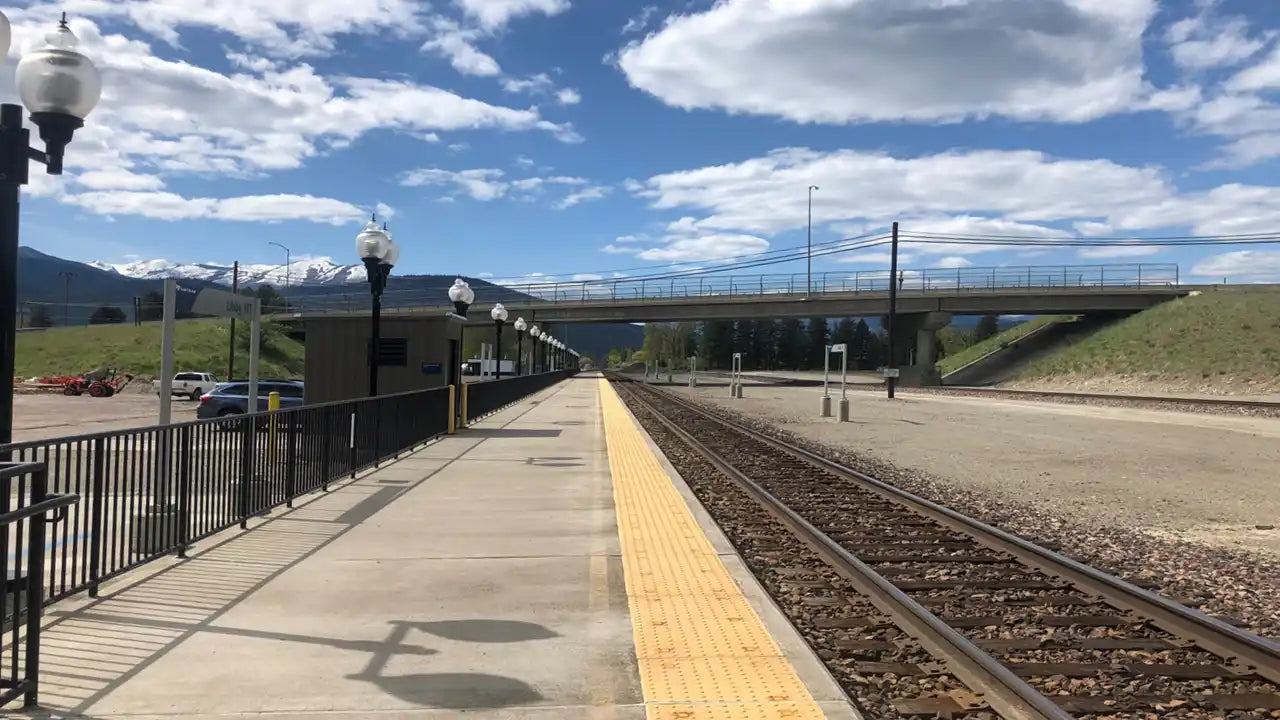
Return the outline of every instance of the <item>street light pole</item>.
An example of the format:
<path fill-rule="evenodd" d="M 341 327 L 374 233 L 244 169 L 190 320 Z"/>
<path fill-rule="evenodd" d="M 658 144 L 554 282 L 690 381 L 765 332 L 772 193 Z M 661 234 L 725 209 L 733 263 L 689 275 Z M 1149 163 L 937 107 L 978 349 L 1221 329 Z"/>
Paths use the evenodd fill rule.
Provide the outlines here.
<path fill-rule="evenodd" d="M 370 221 L 356 239 L 357 253 L 364 264 L 370 288 L 372 301 L 371 314 L 371 338 L 368 351 L 369 373 L 369 397 L 378 396 L 378 372 L 380 356 L 380 325 L 381 299 L 390 271 L 398 259 L 399 250 L 384 226 L 380 229 L 372 216 Z"/>
<path fill-rule="evenodd" d="M 64 304 L 63 311 L 64 327 L 69 326 L 69 297 L 71 282 L 76 273 L 69 271 L 60 271 L 59 275 L 64 279 Z"/>
<path fill-rule="evenodd" d="M 807 298 L 812 289 L 812 203 L 813 191 L 819 189 L 818 186 L 810 185 L 808 188 L 808 218 L 807 241 L 807 282 L 805 294 Z"/>
<path fill-rule="evenodd" d="M 0 385 L 0 447 L 12 441 L 13 390 L 16 344 L 17 288 L 17 255 L 20 225 L 20 188 L 29 181 L 29 160 L 44 164 L 49 175 L 62 175 L 65 148 L 101 97 L 101 77 L 90 59 L 74 49 L 78 40 L 68 27 L 65 12 L 57 28 L 44 36 L 48 45 L 32 51 L 17 63 L 15 78 L 17 91 L 39 133 L 46 149 L 39 150 L 30 146 L 30 130 L 23 126 L 23 106 L 8 103 L 0 104 Z M 0 60 L 7 57 L 11 42 L 11 27 L 7 16 L 0 12 Z M 2 453 L 0 459 L 7 459 L 9 453 Z"/>
<path fill-rule="evenodd" d="M 502 357 L 502 333 L 503 325 L 509 316 L 508 312 L 501 303 L 497 303 L 492 309 L 490 315 L 495 323 L 495 348 L 494 352 L 495 368 L 495 378 L 500 380 L 502 371 L 501 365 Z"/>
<path fill-rule="evenodd" d="M 286 311 L 288 307 L 288 300 L 290 284 L 291 252 L 289 248 L 278 242 L 270 241 L 267 243 L 276 246 L 282 249 L 286 252 L 285 279 L 285 291 L 283 294 L 285 302 Z"/>
<path fill-rule="evenodd" d="M 895 396 L 895 387 L 896 379 L 892 371 L 897 369 L 896 358 L 895 327 L 897 308 L 898 245 L 899 231 L 898 221 L 892 224 L 891 263 L 889 282 L 889 312 L 887 320 L 888 348 L 889 357 L 886 367 L 891 371 L 886 379 L 887 397 L 892 400 Z"/>
<path fill-rule="evenodd" d="M 513 326 L 517 333 L 516 377 L 523 376 L 523 337 L 528 327 L 527 323 L 522 317 L 518 317 Z"/>

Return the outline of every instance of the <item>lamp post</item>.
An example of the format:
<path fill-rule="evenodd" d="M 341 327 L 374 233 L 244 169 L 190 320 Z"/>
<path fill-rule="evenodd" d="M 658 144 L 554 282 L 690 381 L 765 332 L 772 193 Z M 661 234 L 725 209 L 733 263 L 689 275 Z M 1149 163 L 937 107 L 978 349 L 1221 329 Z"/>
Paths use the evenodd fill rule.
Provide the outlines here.
<path fill-rule="evenodd" d="M 278 242 L 268 240 L 268 244 L 273 245 L 282 249 L 286 252 L 285 279 L 285 291 L 283 294 L 287 311 L 288 299 L 290 283 L 291 252 L 289 248 Z"/>
<path fill-rule="evenodd" d="M 462 278 L 456 278 L 453 286 L 451 286 L 448 292 L 449 299 L 454 303 L 456 313 L 465 319 L 469 306 L 474 302 L 475 294 L 468 284 Z"/>
<path fill-rule="evenodd" d="M 381 298 L 390 272 L 398 258 L 399 250 L 384 227 L 380 229 L 372 217 L 363 230 L 356 238 L 357 253 L 364 263 L 372 297 L 371 322 L 371 338 L 368 351 L 369 373 L 369 396 L 375 398 L 378 394 L 378 369 L 380 357 L 380 324 Z"/>
<path fill-rule="evenodd" d="M 805 295 L 807 297 L 812 290 L 812 272 L 811 268 L 812 254 L 812 203 L 813 191 L 818 190 L 819 186 L 811 185 L 808 188 L 808 218 L 807 241 L 807 282 Z"/>
<path fill-rule="evenodd" d="M 18 93 L 45 146 L 43 151 L 30 146 L 30 130 L 23 126 L 23 107 L 15 104 L 0 104 L 0 386 L 0 446 L 12 441 L 13 384 L 16 339 L 17 293 L 17 251 L 19 242 L 20 188 L 29 181 L 29 160 L 44 164 L 49 175 L 62 175 L 65 148 L 101 97 L 101 80 L 98 70 L 87 57 L 74 49 L 78 40 L 68 27 L 65 12 L 56 29 L 46 35 L 47 46 L 34 50 L 17 63 L 15 80 Z M 0 12 L 0 59 L 7 57 L 11 41 L 11 27 L 7 17 Z"/>
<path fill-rule="evenodd" d="M 522 376 L 523 372 L 523 336 L 528 327 L 526 322 L 522 317 L 518 317 L 513 326 L 517 333 L 517 342 L 516 377 Z"/>
<path fill-rule="evenodd" d="M 531 347 L 530 358 L 531 374 L 537 374 L 539 370 L 537 352 L 541 335 L 541 330 L 536 324 L 530 327 L 529 333 L 531 340 Z"/>
<path fill-rule="evenodd" d="M 501 342 L 503 325 L 509 316 L 508 312 L 501 303 L 497 303 L 491 310 L 490 315 L 495 323 L 495 350 L 494 354 L 495 358 L 496 372 L 495 377 L 501 380 L 501 374 L 502 346 Z"/>

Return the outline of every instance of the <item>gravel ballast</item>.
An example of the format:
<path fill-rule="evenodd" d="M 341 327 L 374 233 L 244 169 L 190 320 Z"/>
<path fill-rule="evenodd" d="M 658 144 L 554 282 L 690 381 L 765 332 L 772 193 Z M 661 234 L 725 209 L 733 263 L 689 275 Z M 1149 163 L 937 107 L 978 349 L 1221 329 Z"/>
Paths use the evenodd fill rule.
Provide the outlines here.
<path fill-rule="evenodd" d="M 747 425 L 806 446 L 861 471 L 1038 542 L 1062 548 L 1062 552 L 1216 615 L 1237 619 L 1259 634 L 1280 638 L 1280 530 L 1271 529 L 1280 509 L 1280 486 L 1272 480 L 1280 455 L 1280 420 L 1215 417 L 1191 414 L 953 398 L 872 398 L 862 393 L 850 394 L 850 424 L 818 417 L 821 389 L 749 387 L 743 400 L 729 399 L 727 388 L 683 389 Z"/>

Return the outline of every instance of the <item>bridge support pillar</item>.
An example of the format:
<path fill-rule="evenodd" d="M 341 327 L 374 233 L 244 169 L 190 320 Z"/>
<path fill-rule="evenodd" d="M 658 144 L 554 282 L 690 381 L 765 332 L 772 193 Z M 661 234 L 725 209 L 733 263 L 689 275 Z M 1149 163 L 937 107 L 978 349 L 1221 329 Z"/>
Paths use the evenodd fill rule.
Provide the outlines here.
<path fill-rule="evenodd" d="M 901 343 L 907 347 L 901 349 L 904 356 L 899 357 L 900 376 L 898 385 L 905 387 L 921 387 L 942 385 L 941 373 L 936 366 L 938 344 L 937 339 L 937 332 L 951 323 L 952 315 L 946 312 L 929 312 L 903 316 L 899 319 L 903 329 L 903 336 L 911 337 L 910 333 L 914 334 L 914 343 Z"/>

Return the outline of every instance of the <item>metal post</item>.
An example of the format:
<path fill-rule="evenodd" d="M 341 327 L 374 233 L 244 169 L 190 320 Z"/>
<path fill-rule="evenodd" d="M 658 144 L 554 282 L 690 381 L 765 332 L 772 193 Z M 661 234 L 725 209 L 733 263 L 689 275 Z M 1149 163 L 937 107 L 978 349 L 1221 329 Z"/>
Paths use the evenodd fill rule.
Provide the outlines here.
<path fill-rule="evenodd" d="M 89 586 L 88 593 L 91 598 L 97 598 L 99 589 L 98 580 L 101 574 L 102 540 L 106 533 L 103 524 L 103 508 L 105 488 L 105 437 L 96 437 L 93 442 L 93 472 L 90 501 L 90 529 Z"/>
<path fill-rule="evenodd" d="M 886 380 L 887 397 L 892 400 L 895 396 L 895 388 L 896 378 L 892 372 L 897 368 L 896 359 L 895 324 L 897 305 L 898 246 L 899 232 L 899 224 L 895 221 L 892 226 L 891 261 L 889 291 L 889 312 L 887 320 L 888 350 L 889 355 L 886 367 L 890 371 Z"/>
<path fill-rule="evenodd" d="M 234 380 L 235 350 L 235 341 L 236 319 L 232 318 L 230 322 L 230 334 L 228 355 L 227 376 L 228 381 Z M 238 295 L 238 261 L 233 262 L 232 293 Z"/>
<path fill-rule="evenodd" d="M 5 164 L 0 182 L 0 377 L 2 404 L 0 408 L 0 446 L 12 442 L 13 386 L 16 344 L 17 286 L 17 254 L 19 242 L 20 186 L 27 181 L 29 131 L 23 128 L 23 108 L 14 104 L 2 104 L 0 108 L 0 163 Z M 8 452 L 0 454 L 0 461 L 8 460 Z"/>
<path fill-rule="evenodd" d="M 159 425 L 168 425 L 171 421 L 172 387 L 173 375 L 174 331 L 176 307 L 176 280 L 171 277 L 163 280 L 163 308 L 161 360 Z"/>
<path fill-rule="evenodd" d="M 41 622 L 44 599 L 45 546 L 46 542 L 46 517 L 43 512 L 29 517 L 29 538 L 26 611 L 26 652 L 24 672 L 29 686 L 24 698 L 24 707 L 31 708 L 38 704 Z M 32 505 L 44 501 L 48 495 L 47 467 L 43 467 L 32 477 Z M 17 623 L 17 607 L 14 612 L 14 623 Z M 13 647 L 15 662 L 18 653 Z"/>
<path fill-rule="evenodd" d="M 251 326 L 248 389 L 250 404 L 247 410 L 250 414 L 258 412 L 258 387 L 260 352 L 261 308 L 257 299 L 253 303 Z"/>
<path fill-rule="evenodd" d="M 178 495 L 178 543 L 177 556 L 185 559 L 190 539 L 191 485 L 191 435 L 192 429 L 190 425 L 183 425 L 179 430 Z"/>
<path fill-rule="evenodd" d="M 517 330 L 517 343 L 516 374 L 518 377 L 523 375 L 523 341 L 524 331 Z"/>
<path fill-rule="evenodd" d="M 808 189 L 808 218 L 807 241 L 807 279 L 805 296 L 807 297 L 812 291 L 812 272 L 811 268 L 812 254 L 812 195 L 817 186 L 810 185 Z"/>
<path fill-rule="evenodd" d="M 829 362 L 832 345 L 824 345 L 824 369 L 823 392 L 820 407 L 820 417 L 831 417 L 831 399 L 829 393 Z"/>
<path fill-rule="evenodd" d="M 369 347 L 369 397 L 376 397 L 378 393 L 378 368 L 380 336 L 381 289 L 375 281 L 374 290 L 372 294 L 371 329 L 371 339 Z"/>
<path fill-rule="evenodd" d="M 849 403 L 847 395 L 847 371 L 848 349 L 847 344 L 839 344 L 839 348 L 842 358 L 841 378 L 842 390 L 841 398 L 839 403 L 838 418 L 839 422 L 849 422 Z"/>

